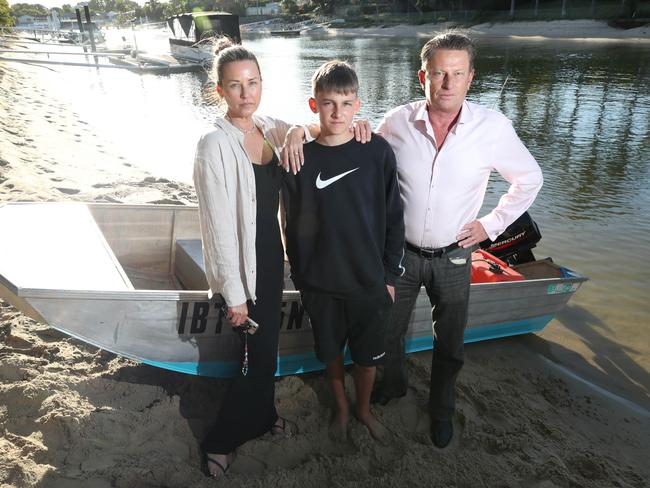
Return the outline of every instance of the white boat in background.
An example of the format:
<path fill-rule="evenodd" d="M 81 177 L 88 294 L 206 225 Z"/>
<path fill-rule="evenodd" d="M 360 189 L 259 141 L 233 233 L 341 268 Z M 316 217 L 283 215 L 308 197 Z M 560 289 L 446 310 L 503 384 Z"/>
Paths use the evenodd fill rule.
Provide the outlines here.
<path fill-rule="evenodd" d="M 211 62 L 213 53 L 211 49 L 210 38 L 222 36 L 227 36 L 237 43 L 241 43 L 241 38 L 239 26 L 239 16 L 224 12 L 193 12 L 176 15 L 167 19 L 167 23 L 173 35 L 169 40 L 171 53 L 174 57 L 195 62 Z"/>
<path fill-rule="evenodd" d="M 151 365 L 180 372 L 217 377 L 232 376 L 239 368 L 239 338 L 224 318 L 217 300 L 209 300 L 202 256 L 197 208 L 187 206 L 64 203 L 6 203 L 0 205 L 0 228 L 12 230 L 0 240 L 0 297 L 28 315 L 68 335 L 116 354 Z M 587 278 L 547 260 L 540 260 L 512 267 L 521 274 L 515 280 L 471 284 L 470 313 L 465 340 L 471 342 L 541 330 L 568 301 Z M 284 295 L 278 374 L 288 375 L 323 369 L 324 365 L 315 358 L 309 321 L 302 309 L 299 294 L 287 279 Z M 407 352 L 432 349 L 431 309 L 424 289 L 416 304 L 406 342 Z"/>
<path fill-rule="evenodd" d="M 59 42 L 75 44 L 85 44 L 90 45 L 90 40 L 89 25 L 85 22 L 82 24 L 85 30 L 82 34 L 79 29 L 78 24 L 76 20 L 67 20 L 60 20 L 59 35 Z M 91 24 L 95 45 L 104 44 L 106 40 L 103 33 L 97 24 L 93 22 Z"/>

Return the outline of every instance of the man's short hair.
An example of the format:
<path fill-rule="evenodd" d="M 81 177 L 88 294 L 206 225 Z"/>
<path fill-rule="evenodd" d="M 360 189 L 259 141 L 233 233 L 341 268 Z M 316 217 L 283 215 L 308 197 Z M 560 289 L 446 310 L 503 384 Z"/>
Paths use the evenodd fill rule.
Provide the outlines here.
<path fill-rule="evenodd" d="M 431 58 L 436 50 L 442 49 L 445 50 L 463 50 L 467 52 L 469 57 L 470 69 L 473 69 L 476 48 L 473 40 L 464 34 L 452 31 L 440 34 L 429 40 L 422 48 L 420 56 L 422 69 L 425 69 L 427 63 Z"/>
<path fill-rule="evenodd" d="M 320 92 L 333 92 L 346 95 L 350 93 L 357 94 L 359 85 L 356 73 L 352 66 L 346 62 L 339 60 L 332 60 L 320 66 L 314 74 L 311 81 L 312 87 L 312 94 L 314 97 Z"/>

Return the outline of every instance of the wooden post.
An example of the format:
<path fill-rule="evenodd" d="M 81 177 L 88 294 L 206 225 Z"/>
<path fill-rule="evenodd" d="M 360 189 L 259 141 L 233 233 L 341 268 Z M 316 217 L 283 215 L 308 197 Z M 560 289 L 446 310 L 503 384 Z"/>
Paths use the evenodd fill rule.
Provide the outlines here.
<path fill-rule="evenodd" d="M 81 44 L 84 52 L 87 52 L 85 45 L 83 43 L 83 35 L 84 31 L 83 24 L 81 18 L 80 11 L 79 9 L 75 9 L 77 23 L 80 33 Z"/>
<path fill-rule="evenodd" d="M 89 39 L 91 47 L 91 52 L 96 52 L 95 40 L 94 35 L 94 30 L 93 26 L 91 22 L 90 14 L 88 5 L 84 5 L 84 12 L 87 24 L 89 35 Z M 98 64 L 98 60 L 97 56 L 94 56 L 95 64 Z"/>

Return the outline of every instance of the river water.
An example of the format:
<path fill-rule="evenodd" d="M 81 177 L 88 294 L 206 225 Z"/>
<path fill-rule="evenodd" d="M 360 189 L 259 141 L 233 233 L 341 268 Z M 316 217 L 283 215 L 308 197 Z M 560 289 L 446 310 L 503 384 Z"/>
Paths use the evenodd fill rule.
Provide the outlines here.
<path fill-rule="evenodd" d="M 475 80 L 468 99 L 500 110 L 510 118 L 520 136 L 541 165 L 546 182 L 531 211 L 544 236 L 535 253 L 539 257 L 551 256 L 558 262 L 591 278 L 540 336 L 517 340 L 574 370 L 586 378 L 640 404 L 650 407 L 650 296 L 648 292 L 650 256 L 650 43 L 606 43 L 563 41 L 515 41 L 480 39 Z M 216 109 L 205 104 L 201 92 L 206 76 L 189 73 L 169 76 L 139 75 L 119 70 L 88 70 L 84 68 L 56 68 L 58 81 L 49 87 L 50 95 L 66 101 L 125 157 L 153 175 L 190 181 L 193 152 L 198 135 L 209 126 Z M 264 82 L 264 96 L 260 111 L 295 123 L 316 120 L 307 105 L 310 76 L 323 61 L 338 57 L 349 61 L 356 67 L 360 80 L 361 115 L 375 126 L 388 109 L 423 97 L 417 81 L 418 51 L 425 40 L 413 38 L 255 38 L 243 42 L 259 56 Z M 165 31 L 136 32 L 139 48 L 159 52 L 167 49 Z M 485 199 L 485 208 L 492 207 L 508 186 L 495 174 Z"/>

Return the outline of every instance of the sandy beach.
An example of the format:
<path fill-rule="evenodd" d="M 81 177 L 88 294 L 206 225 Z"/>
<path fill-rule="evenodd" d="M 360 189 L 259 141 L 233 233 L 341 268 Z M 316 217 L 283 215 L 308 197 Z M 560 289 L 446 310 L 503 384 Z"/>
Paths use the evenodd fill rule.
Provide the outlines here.
<path fill-rule="evenodd" d="M 615 380 L 602 376 L 596 388 L 555 365 L 542 337 L 521 337 L 470 345 L 458 386 L 458 413 L 455 420 L 456 435 L 450 447 L 440 451 L 430 442 L 426 406 L 431 355 L 428 351 L 409 356 L 412 385 L 405 399 L 373 409 L 390 434 L 384 442 L 374 441 L 362 425 L 353 421 L 349 441 L 336 444 L 327 435 L 332 400 L 322 373 L 280 378 L 275 389 L 279 413 L 297 422 L 301 431 L 295 438 L 279 439 L 268 435 L 243 446 L 227 480 L 213 481 L 200 473 L 198 445 L 218 409 L 227 381 L 182 375 L 138 364 L 97 349 L 31 320 L 4 302 L 0 302 L 0 488 L 36 487 L 53 488 L 258 486 L 307 487 L 429 486 L 434 487 L 553 487 L 641 488 L 649 485 L 650 406 L 607 394 Z M 107 141 L 68 106 L 47 95 L 47 87 L 36 85 L 32 77 L 34 67 L 0 63 L 0 201 L 72 200 L 102 202 L 195 204 L 194 188 L 143 171 L 111 141 Z M 51 153 L 38 153 L 31 142 L 42 137 L 52 141 Z M 432 26 L 407 27 L 411 35 L 430 35 Z M 648 38 L 648 29 L 631 33 L 630 38 Z M 82 171 L 81 161 L 93 161 L 93 171 Z M 11 238 L 12 229 L 0 229 L 2 238 Z M 486 26 L 495 36 L 499 29 Z M 81 138 L 94 144 L 77 144 Z M 539 36 L 550 35 L 540 27 Z M 601 29 L 599 36 L 612 37 Z"/>
<path fill-rule="evenodd" d="M 484 23 L 461 29 L 474 38 L 503 38 L 536 40 L 543 39 L 553 39 L 572 40 L 590 42 L 619 42 L 623 40 L 631 42 L 650 42 L 650 25 L 629 29 L 622 29 L 611 27 L 605 21 L 587 20 L 556 20 L 552 21 L 524 21 L 497 23 Z M 443 31 L 448 28 L 454 28 L 456 24 L 446 23 L 437 24 L 403 25 L 380 27 L 354 28 L 342 28 L 328 29 L 329 35 L 383 37 L 397 36 L 402 37 L 431 37 L 433 33 Z"/>

